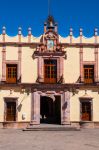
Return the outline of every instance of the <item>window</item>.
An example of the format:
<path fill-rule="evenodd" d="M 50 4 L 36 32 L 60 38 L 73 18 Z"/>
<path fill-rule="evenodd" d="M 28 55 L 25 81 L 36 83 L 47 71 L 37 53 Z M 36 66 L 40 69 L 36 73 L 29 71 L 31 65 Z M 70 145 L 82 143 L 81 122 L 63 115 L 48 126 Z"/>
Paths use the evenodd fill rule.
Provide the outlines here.
<path fill-rule="evenodd" d="M 93 83 L 94 81 L 94 65 L 84 65 L 84 83 Z"/>
<path fill-rule="evenodd" d="M 56 83 L 57 81 L 57 60 L 44 60 L 44 82 L 47 83 Z"/>
<path fill-rule="evenodd" d="M 7 64 L 6 67 L 6 82 L 9 83 L 16 83 L 17 81 L 17 65 L 15 64 Z"/>
<path fill-rule="evenodd" d="M 54 50 L 54 41 L 52 40 L 48 40 L 47 43 L 47 50 Z"/>
<path fill-rule="evenodd" d="M 88 101 L 85 100 L 81 101 L 81 120 L 84 121 L 91 121 L 92 120 L 92 116 L 91 113 L 92 115 L 91 108 L 91 101 Z"/>
<path fill-rule="evenodd" d="M 6 102 L 6 121 L 16 121 L 16 102 Z"/>

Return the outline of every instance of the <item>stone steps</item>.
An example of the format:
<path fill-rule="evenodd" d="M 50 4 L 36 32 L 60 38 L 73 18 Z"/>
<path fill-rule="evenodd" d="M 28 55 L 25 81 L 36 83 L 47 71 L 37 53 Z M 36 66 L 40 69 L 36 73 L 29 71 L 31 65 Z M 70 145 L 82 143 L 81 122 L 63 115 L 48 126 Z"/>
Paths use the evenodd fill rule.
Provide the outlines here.
<path fill-rule="evenodd" d="M 59 126 L 55 125 L 57 126 L 53 125 L 55 126 L 51 125 L 42 125 L 44 126 L 40 125 L 42 126 L 38 125 L 30 125 L 30 126 L 22 130 L 25 131 L 80 131 L 80 128 L 78 128 L 70 126 L 66 126 L 62 125 Z"/>

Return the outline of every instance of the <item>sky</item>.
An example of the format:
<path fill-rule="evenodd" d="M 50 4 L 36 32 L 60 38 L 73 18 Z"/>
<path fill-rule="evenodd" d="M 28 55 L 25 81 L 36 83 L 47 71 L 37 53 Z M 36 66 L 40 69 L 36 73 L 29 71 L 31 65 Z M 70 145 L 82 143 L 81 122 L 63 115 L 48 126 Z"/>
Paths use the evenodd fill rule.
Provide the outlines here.
<path fill-rule="evenodd" d="M 79 34 L 79 29 L 83 27 L 83 32 L 84 36 L 89 37 L 93 35 L 94 33 L 94 28 L 99 28 L 99 0 L 50 0 L 50 13 L 58 24 L 58 32 L 61 36 L 65 37 L 69 34 L 69 30 L 72 26 L 74 35 L 76 38 Z M 5 26 L 7 34 L 11 36 L 15 36 L 18 32 L 18 27 L 22 27 L 22 33 L 25 37 L 27 35 L 28 27 L 32 27 L 32 34 L 35 36 L 39 36 L 44 33 L 43 32 L 43 25 L 46 20 L 48 16 L 48 0 L 0 0 L 0 33 L 2 33 L 2 27 Z"/>

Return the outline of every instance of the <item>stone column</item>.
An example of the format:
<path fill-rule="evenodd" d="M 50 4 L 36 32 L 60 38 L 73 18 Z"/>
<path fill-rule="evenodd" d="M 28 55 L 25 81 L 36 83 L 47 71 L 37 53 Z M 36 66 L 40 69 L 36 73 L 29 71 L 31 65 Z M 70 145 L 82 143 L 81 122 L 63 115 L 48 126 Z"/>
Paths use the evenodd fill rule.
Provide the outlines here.
<path fill-rule="evenodd" d="M 31 96 L 31 123 L 35 125 L 40 124 L 40 96 L 37 92 L 33 92 Z"/>
<path fill-rule="evenodd" d="M 22 55 L 22 47 L 19 47 L 18 50 L 18 63 L 19 61 L 18 68 L 18 81 L 21 77 L 21 67 Z"/>
<path fill-rule="evenodd" d="M 44 58 L 40 57 L 38 59 L 38 76 L 39 82 L 44 82 L 44 68 L 43 70 L 44 66 L 43 59 Z"/>
<path fill-rule="evenodd" d="M 98 82 L 98 48 L 96 46 L 95 51 L 95 69 L 94 67 L 95 75 L 95 82 Z"/>
<path fill-rule="evenodd" d="M 62 110 L 63 116 L 62 120 L 62 124 L 66 125 L 64 124 L 70 124 L 70 92 L 68 91 L 66 92 L 64 92 L 63 97 Z"/>
<path fill-rule="evenodd" d="M 2 81 L 6 81 L 6 66 L 5 62 L 6 60 L 6 47 L 4 45 L 2 52 Z"/>
<path fill-rule="evenodd" d="M 57 81 L 61 80 L 60 79 L 60 59 L 58 57 L 57 62 Z"/>
<path fill-rule="evenodd" d="M 80 57 L 80 74 L 81 82 L 84 82 L 84 78 L 83 69 L 83 47 L 80 47 L 80 53 L 79 51 Z"/>
<path fill-rule="evenodd" d="M 63 57 L 60 57 L 60 65 L 59 63 L 60 67 L 60 71 L 59 69 L 60 75 L 60 76 L 63 80 L 63 68 L 64 70 L 63 61 Z"/>

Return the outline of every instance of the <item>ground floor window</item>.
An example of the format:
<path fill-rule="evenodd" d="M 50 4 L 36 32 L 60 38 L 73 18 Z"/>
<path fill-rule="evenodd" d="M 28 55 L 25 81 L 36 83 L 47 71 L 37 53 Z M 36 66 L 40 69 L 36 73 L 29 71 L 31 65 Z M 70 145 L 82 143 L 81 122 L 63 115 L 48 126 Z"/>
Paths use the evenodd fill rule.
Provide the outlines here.
<path fill-rule="evenodd" d="M 9 100 L 5 100 L 5 121 L 16 121 L 16 116 L 17 118 L 16 111 L 16 101 L 12 100 L 11 101 Z"/>
<path fill-rule="evenodd" d="M 80 108 L 81 112 L 80 117 L 81 115 L 81 121 L 91 121 L 92 119 L 92 105 L 91 100 L 81 100 L 80 103 Z"/>

